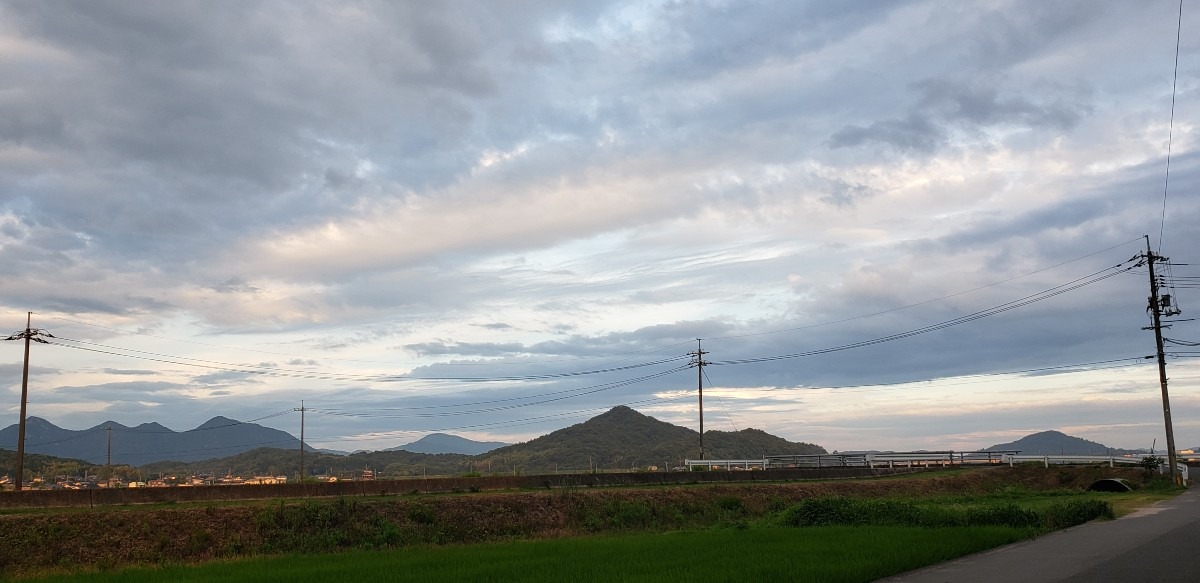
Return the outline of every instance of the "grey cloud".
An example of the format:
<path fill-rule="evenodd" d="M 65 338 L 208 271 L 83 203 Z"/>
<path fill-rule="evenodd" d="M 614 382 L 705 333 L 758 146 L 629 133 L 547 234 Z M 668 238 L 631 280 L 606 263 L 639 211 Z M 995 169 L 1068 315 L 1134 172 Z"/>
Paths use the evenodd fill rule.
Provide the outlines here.
<path fill-rule="evenodd" d="M 258 293 L 260 289 L 247 283 L 246 281 L 239 277 L 235 277 L 210 287 L 213 290 L 219 293 L 247 293 L 251 294 Z"/>
<path fill-rule="evenodd" d="M 946 142 L 945 132 L 927 118 L 917 115 L 911 115 L 905 119 L 877 121 L 865 126 L 847 126 L 834 133 L 829 140 L 829 145 L 834 148 L 853 147 L 872 142 L 878 142 L 892 146 L 898 150 L 925 153 L 933 152 Z"/>
<path fill-rule="evenodd" d="M 1047 50 L 1071 36 L 1078 30 L 1106 15 L 1110 7 L 1079 0 L 1066 2 L 1044 3 L 1035 2 L 1023 4 L 1020 10 L 985 10 L 971 29 L 969 42 L 968 62 L 993 69 L 1013 66 Z"/>
<path fill-rule="evenodd" d="M 199 375 L 192 377 L 192 381 L 201 385 L 216 386 L 220 386 L 232 384 L 259 384 L 263 382 L 252 373 L 232 371 L 226 371 L 224 372 L 217 372 Z"/>
<path fill-rule="evenodd" d="M 20 379 L 25 366 L 20 362 L 14 363 L 0 363 L 0 377 L 12 379 Z M 60 373 L 61 369 L 32 364 L 28 367 L 30 375 L 51 375 Z"/>
<path fill-rule="evenodd" d="M 1048 127 L 1061 130 L 1067 130 L 1077 125 L 1083 115 L 1091 110 L 1090 104 L 1080 103 L 1073 105 L 1061 102 L 1038 104 L 1020 96 L 1002 96 L 999 88 L 991 84 L 969 84 L 941 79 L 930 79 L 915 84 L 921 93 L 921 107 L 938 112 L 944 120 L 984 127 L 997 124 L 1014 124 L 1032 127 Z"/>
<path fill-rule="evenodd" d="M 127 376 L 155 376 L 161 374 L 160 372 L 151 370 L 125 369 L 105 368 L 104 371 L 106 374 Z"/>
<path fill-rule="evenodd" d="M 421 356 L 432 355 L 467 355 L 484 357 L 517 354 L 526 352 L 525 346 L 515 343 L 504 344 L 490 343 L 461 343 L 428 342 L 422 343 L 405 345 L 404 348 Z"/>
<path fill-rule="evenodd" d="M 162 381 L 127 381 L 76 386 L 59 386 L 45 393 L 38 401 L 61 402 L 66 397 L 73 399 L 81 396 L 95 400 L 104 400 L 113 396 L 118 396 L 122 399 L 170 393 L 187 387 L 177 383 Z"/>
<path fill-rule="evenodd" d="M 775 0 L 755 3 L 749 6 L 698 2 L 669 4 L 662 9 L 671 26 L 669 34 L 679 35 L 690 47 L 683 58 L 667 60 L 653 70 L 654 76 L 710 76 L 733 69 L 749 67 L 773 60 L 790 60 L 815 52 L 832 43 L 842 40 L 886 18 L 895 11 L 903 9 L 907 2 L 891 2 L 884 4 L 831 4 L 820 2 L 792 2 Z"/>
<path fill-rule="evenodd" d="M 1073 129 L 1092 108 L 1081 96 L 1072 96 L 1073 102 L 1057 99 L 1049 103 L 1037 103 L 1021 96 L 1005 96 L 996 84 L 942 79 L 928 79 L 912 85 L 919 94 L 918 102 L 906 117 L 876 121 L 866 125 L 849 125 L 834 132 L 826 143 L 833 148 L 855 147 L 874 142 L 884 143 L 902 152 L 929 154 L 949 144 L 949 130 L 953 128 L 968 128 L 972 133 L 996 125 L 1012 125 L 1030 128 L 1047 128 L 1063 131 Z"/>
<path fill-rule="evenodd" d="M 509 324 L 501 322 L 493 322 L 495 323 L 479 324 L 474 324 L 476 326 L 492 330 L 508 330 L 514 327 Z"/>

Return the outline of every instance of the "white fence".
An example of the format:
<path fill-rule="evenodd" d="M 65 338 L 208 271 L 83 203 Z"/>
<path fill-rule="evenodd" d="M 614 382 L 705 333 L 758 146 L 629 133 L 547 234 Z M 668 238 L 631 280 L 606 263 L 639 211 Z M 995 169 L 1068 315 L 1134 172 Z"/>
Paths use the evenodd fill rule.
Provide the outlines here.
<path fill-rule="evenodd" d="M 1057 455 L 1013 455 L 1006 456 L 1004 461 L 1011 466 L 1016 463 L 1041 462 L 1046 468 L 1051 465 L 1088 464 L 1098 464 L 1107 463 L 1111 468 L 1118 464 L 1125 465 L 1142 465 L 1144 458 L 1149 456 L 1079 456 Z M 1186 484 L 1189 479 L 1189 466 L 1181 462 L 1177 462 L 1177 471 Z M 1159 472 L 1163 474 L 1169 473 L 1169 466 L 1166 462 L 1159 465 Z"/>
<path fill-rule="evenodd" d="M 965 452 L 945 451 L 891 452 L 875 452 L 765 456 L 761 459 L 688 459 L 684 461 L 685 468 L 704 467 L 709 469 L 740 470 L 755 470 L 775 468 L 823 468 L 846 467 L 892 468 L 917 467 L 943 467 L 967 465 L 991 465 L 1039 462 L 1048 467 L 1053 464 L 1107 464 L 1111 467 L 1118 465 L 1141 465 L 1144 456 L 1021 455 L 1016 450 L 1002 451 L 971 451 Z M 1188 465 L 1178 463 L 1179 472 L 1184 480 L 1188 481 Z M 1161 473 L 1169 473 L 1164 463 L 1160 468 Z"/>

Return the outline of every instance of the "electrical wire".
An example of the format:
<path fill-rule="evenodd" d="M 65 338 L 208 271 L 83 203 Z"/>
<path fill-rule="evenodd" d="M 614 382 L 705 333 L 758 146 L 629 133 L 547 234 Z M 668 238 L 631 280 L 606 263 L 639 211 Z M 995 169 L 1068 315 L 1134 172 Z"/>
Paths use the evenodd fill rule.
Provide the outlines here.
<path fill-rule="evenodd" d="M 456 403 L 399 407 L 377 407 L 372 409 L 376 411 L 392 411 L 396 410 L 411 411 L 441 409 L 511 402 L 573 393 L 586 394 L 599 387 L 609 387 L 617 383 L 622 383 L 627 381 L 616 381 L 607 383 L 582 387 L 515 397 L 483 400 L 464 403 Z M 686 365 L 682 368 L 642 377 L 638 379 L 632 379 L 633 382 L 640 382 L 675 372 L 687 368 Z M 325 408 L 326 411 L 337 411 L 338 409 Z"/>
<path fill-rule="evenodd" d="M 419 381 L 447 381 L 473 383 L 528 381 L 557 379 L 622 371 L 674 362 L 687 357 L 681 355 L 632 365 L 559 373 L 486 377 L 385 375 L 369 375 L 346 373 L 321 373 L 257 365 L 238 364 L 185 357 L 105 345 L 87 341 L 64 338 L 58 340 L 76 344 L 66 344 L 62 342 L 47 342 L 49 344 L 93 352 L 162 363 L 180 365 L 219 371 L 282 377 L 323 380 L 386 382 Z"/>
<path fill-rule="evenodd" d="M 1131 244 L 1140 240 L 1140 237 L 1098 251 L 1030 272 L 974 288 L 919 302 L 863 315 L 832 321 L 796 327 L 761 332 L 705 338 L 700 340 L 724 340 L 791 332 L 849 322 L 891 313 L 940 301 L 964 295 L 1013 281 L 1063 266 Z"/>
<path fill-rule="evenodd" d="M 1112 271 L 1122 267 L 1117 265 L 1071 281 L 1061 285 L 1002 304 L 935 324 L 882 337 L 837 346 L 811 350 L 803 352 L 763 357 L 713 361 L 711 365 L 737 365 L 807 357 L 860 348 L 911 337 L 955 326 L 1016 309 L 1094 284 L 1119 275 L 1131 268 L 1125 268 L 1120 271 Z"/>
<path fill-rule="evenodd" d="M 516 420 L 501 421 L 439 428 L 426 430 L 407 430 L 384 432 L 373 432 L 367 435 L 314 437 L 310 440 L 325 443 L 331 443 L 365 441 L 374 441 L 380 439 L 402 435 L 412 435 L 426 433 L 505 427 L 513 427 L 539 423 L 550 420 L 577 417 L 599 411 L 611 409 L 610 405 L 568 412 L 524 418 Z M 690 396 L 663 398 L 659 397 L 636 401 L 629 401 L 621 404 L 627 406 L 678 402 L 684 400 L 690 400 Z M 360 414 L 356 417 L 368 418 L 375 417 L 369 414 Z"/>
<path fill-rule="evenodd" d="M 404 362 L 338 358 L 334 357 L 305 355 L 229 346 L 184 339 L 161 336 L 142 332 L 130 331 L 49 314 L 34 312 L 34 314 L 54 319 L 129 335 L 137 335 L 152 338 L 209 347 L 279 356 L 309 360 L 319 360 L 376 364 L 422 366 L 428 363 L 420 362 Z M 541 360 L 525 360 L 518 362 L 508 362 L 498 361 L 438 363 L 443 366 L 510 366 L 544 364 L 596 359 L 609 359 L 620 356 L 625 356 L 629 358 L 616 360 L 615 362 L 632 358 L 638 355 L 659 352 L 690 343 L 690 340 L 640 350 L 598 355 L 579 356 L 572 358 Z"/>
<path fill-rule="evenodd" d="M 512 404 L 482 409 L 433 413 L 408 413 L 376 414 L 370 416 L 380 418 L 431 418 L 469 415 L 504 411 L 559 401 L 600 392 L 631 385 L 676 373 L 688 369 L 687 365 L 638 378 L 601 385 L 596 388 L 567 395 L 562 395 L 533 402 Z M 343 415 L 357 417 L 362 415 L 347 413 L 343 410 L 320 408 L 308 408 L 312 411 L 333 415 Z"/>
<path fill-rule="evenodd" d="M 1160 234 L 1158 242 L 1158 251 L 1161 252 L 1165 222 L 1169 181 L 1169 175 L 1173 141 L 1173 126 L 1176 98 L 1181 32 L 1183 0 L 1179 0 L 1179 5 L 1177 21 L 1177 32 L 1170 112 L 1168 147 L 1166 159 L 1166 167 L 1164 180 L 1163 201 L 1160 225 Z"/>
<path fill-rule="evenodd" d="M 728 408 L 718 393 L 713 393 L 714 398 L 715 397 L 722 408 L 730 425 L 733 429 L 733 433 L 737 433 L 739 431 L 733 420 Z M 701 372 L 711 388 L 714 384 L 706 371 L 701 366 Z"/>

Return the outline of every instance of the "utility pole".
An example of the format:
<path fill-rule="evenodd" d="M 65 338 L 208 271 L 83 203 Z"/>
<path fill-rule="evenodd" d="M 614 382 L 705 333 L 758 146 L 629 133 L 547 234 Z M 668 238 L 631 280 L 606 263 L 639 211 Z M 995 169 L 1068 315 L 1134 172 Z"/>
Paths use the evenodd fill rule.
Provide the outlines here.
<path fill-rule="evenodd" d="M 32 312 L 27 312 L 27 325 L 24 331 L 13 334 L 3 340 L 10 341 L 24 338 L 24 355 L 18 436 L 15 483 L 15 490 L 19 492 L 23 487 L 23 473 L 24 467 L 23 462 L 26 431 L 26 418 L 28 394 L 28 384 L 30 351 L 31 341 L 46 344 L 49 343 L 39 336 L 53 337 L 54 336 L 42 330 L 31 328 L 31 318 Z"/>
<path fill-rule="evenodd" d="M 112 439 L 112 429 L 111 425 L 106 427 L 107 437 L 107 458 L 106 465 L 111 471 L 111 461 Z"/>
<path fill-rule="evenodd" d="M 1148 310 L 1152 313 L 1153 324 L 1151 328 L 1155 334 L 1157 363 L 1158 367 L 1166 433 L 1168 457 L 1171 478 L 1174 483 L 1178 483 L 1179 477 L 1177 467 L 1177 455 L 1173 432 L 1173 428 L 1168 391 L 1168 378 L 1166 374 L 1166 365 L 1162 332 L 1162 308 L 1168 308 L 1168 315 L 1178 314 L 1177 310 L 1172 311 L 1169 296 L 1160 296 L 1159 285 L 1155 270 L 1155 261 L 1164 261 L 1168 259 L 1155 254 L 1151 249 L 1148 235 L 1145 235 L 1147 249 L 1145 257 L 1147 262 L 1150 282 L 1150 296 L 1148 300 Z"/>
<path fill-rule="evenodd" d="M 698 369 L 698 398 L 699 420 L 699 432 L 700 436 L 699 441 L 700 459 L 705 459 L 704 448 L 704 428 L 703 405 L 703 367 L 710 364 L 702 359 L 704 355 L 709 353 L 702 350 L 700 344 L 701 340 L 697 338 L 697 350 L 687 354 L 695 358 L 688 364 Z"/>
<path fill-rule="evenodd" d="M 304 474 L 305 469 L 304 460 L 304 450 L 305 412 L 306 410 L 303 399 L 302 401 L 301 407 L 292 410 L 301 412 L 300 450 L 299 452 L 300 464 L 300 474 L 299 478 L 301 483 L 303 484 L 305 475 Z"/>

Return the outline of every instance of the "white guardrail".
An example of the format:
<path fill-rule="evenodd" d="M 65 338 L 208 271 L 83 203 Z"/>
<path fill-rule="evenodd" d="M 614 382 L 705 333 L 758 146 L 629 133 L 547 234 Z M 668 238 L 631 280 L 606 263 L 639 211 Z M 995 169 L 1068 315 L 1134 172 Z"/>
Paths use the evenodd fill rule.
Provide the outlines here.
<path fill-rule="evenodd" d="M 1085 464 L 1108 463 L 1111 468 L 1118 464 L 1127 465 L 1141 465 L 1145 456 L 1126 457 L 1122 456 L 1083 456 L 1053 455 L 1007 455 L 1004 461 L 1011 466 L 1017 463 L 1042 462 L 1046 468 L 1053 464 L 1061 465 L 1074 464 Z M 1189 466 L 1181 462 L 1177 462 L 1177 471 L 1186 484 L 1189 480 Z M 1159 467 L 1159 472 L 1165 474 L 1169 473 L 1168 464 L 1162 463 Z"/>
<path fill-rule="evenodd" d="M 847 467 L 892 468 L 901 467 L 940 467 L 962 465 L 991 465 L 1039 462 L 1045 466 L 1075 464 L 1107 464 L 1111 467 L 1118 465 L 1142 465 L 1144 456 L 1025 455 L 1011 451 L 969 451 L 965 452 L 945 451 L 846 453 L 766 456 L 762 459 L 684 459 L 685 467 L 705 467 L 709 469 L 740 470 L 756 470 L 774 468 L 824 468 Z M 1178 471 L 1185 482 L 1189 480 L 1188 467 L 1185 463 L 1177 463 Z M 1169 473 L 1165 463 L 1159 467 L 1161 473 Z"/>

